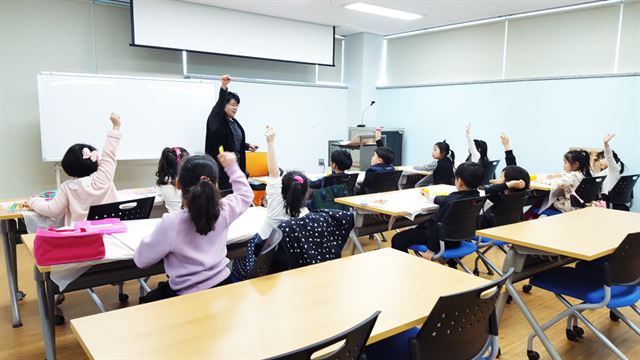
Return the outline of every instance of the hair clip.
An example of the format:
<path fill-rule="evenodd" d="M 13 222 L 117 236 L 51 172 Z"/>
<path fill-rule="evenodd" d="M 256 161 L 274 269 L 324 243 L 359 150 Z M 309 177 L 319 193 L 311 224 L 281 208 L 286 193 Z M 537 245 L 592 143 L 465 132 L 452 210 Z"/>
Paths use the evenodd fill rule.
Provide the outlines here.
<path fill-rule="evenodd" d="M 174 147 L 173 149 L 176 155 L 176 161 L 178 165 L 179 165 L 181 158 L 181 151 L 179 147 Z"/>
<path fill-rule="evenodd" d="M 305 183 L 304 182 L 304 179 L 300 176 L 298 175 L 296 175 L 292 178 L 296 181 L 301 184 Z"/>
<path fill-rule="evenodd" d="M 211 182 L 210 178 L 206 176 L 204 176 L 204 175 L 200 177 L 200 180 L 204 180 L 210 182 Z"/>
<path fill-rule="evenodd" d="M 96 162 L 98 159 L 98 154 L 97 150 L 90 151 L 87 147 L 83 148 L 82 153 L 83 159 L 89 159 L 93 162 Z"/>

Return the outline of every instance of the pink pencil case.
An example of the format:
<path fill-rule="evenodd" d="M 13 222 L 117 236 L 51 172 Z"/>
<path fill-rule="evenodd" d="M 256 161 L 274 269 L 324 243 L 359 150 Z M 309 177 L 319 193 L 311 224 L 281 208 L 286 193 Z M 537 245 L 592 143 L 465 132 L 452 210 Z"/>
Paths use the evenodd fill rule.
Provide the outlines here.
<path fill-rule="evenodd" d="M 120 219 L 116 218 L 105 218 L 107 219 L 94 220 L 76 221 L 73 226 L 77 229 L 83 228 L 91 232 L 96 232 L 101 234 L 106 235 L 117 233 L 122 233 L 127 232 L 127 227 Z"/>

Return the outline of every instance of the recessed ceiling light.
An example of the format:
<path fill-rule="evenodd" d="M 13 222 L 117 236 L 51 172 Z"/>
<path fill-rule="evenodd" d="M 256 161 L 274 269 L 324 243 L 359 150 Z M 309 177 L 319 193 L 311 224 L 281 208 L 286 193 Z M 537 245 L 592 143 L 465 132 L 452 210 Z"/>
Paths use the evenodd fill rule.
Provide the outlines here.
<path fill-rule="evenodd" d="M 364 3 L 357 2 L 343 6 L 348 9 L 368 13 L 388 17 L 404 20 L 414 20 L 422 18 L 423 16 L 418 14 L 392 9 Z"/>

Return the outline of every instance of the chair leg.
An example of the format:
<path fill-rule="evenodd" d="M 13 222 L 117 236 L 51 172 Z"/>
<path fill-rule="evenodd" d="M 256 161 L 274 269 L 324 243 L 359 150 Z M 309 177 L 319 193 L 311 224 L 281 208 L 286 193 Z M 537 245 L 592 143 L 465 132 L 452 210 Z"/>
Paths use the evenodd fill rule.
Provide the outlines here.
<path fill-rule="evenodd" d="M 376 242 L 378 250 L 379 248 L 380 250 L 382 246 L 381 241 L 379 234 L 374 234 L 373 236 Z"/>
<path fill-rule="evenodd" d="M 640 328 L 638 328 L 638 326 L 633 323 L 617 309 L 611 309 L 617 316 L 635 332 L 639 335 L 640 335 Z"/>
<path fill-rule="evenodd" d="M 149 292 L 152 291 L 146 282 L 149 280 L 149 277 L 147 277 L 142 279 L 137 279 L 139 283 L 140 287 L 140 297 L 141 297 L 145 295 Z"/>
<path fill-rule="evenodd" d="M 100 311 L 101 312 L 106 312 L 106 310 L 102 302 L 99 298 L 95 292 L 92 288 L 88 288 L 87 290 L 92 299 Z"/>
<path fill-rule="evenodd" d="M 473 273 L 460 259 L 456 258 L 455 257 L 455 262 L 462 267 L 464 271 L 470 274 L 474 274 Z"/>
<path fill-rule="evenodd" d="M 639 315 L 640 315 L 640 308 L 638 308 L 638 306 L 634 304 L 634 305 L 629 306 Z"/>

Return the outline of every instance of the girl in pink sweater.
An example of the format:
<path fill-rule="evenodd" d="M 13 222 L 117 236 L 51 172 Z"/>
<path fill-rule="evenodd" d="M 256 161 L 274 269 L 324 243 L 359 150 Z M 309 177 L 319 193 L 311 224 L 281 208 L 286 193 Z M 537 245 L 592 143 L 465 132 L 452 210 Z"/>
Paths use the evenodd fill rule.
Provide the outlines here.
<path fill-rule="evenodd" d="M 121 137 L 120 129 L 121 123 L 120 116 L 113 112 L 110 117 L 112 124 L 112 130 L 107 133 L 107 139 L 102 152 L 102 156 L 98 156 L 96 148 L 87 144 L 74 144 L 67 150 L 62 160 L 61 164 L 66 174 L 74 178 L 66 181 L 60 185 L 55 197 L 49 201 L 39 197 L 32 197 L 26 203 L 36 212 L 47 217 L 58 218 L 64 215 L 65 225 L 70 225 L 73 221 L 86 220 L 89 208 L 94 205 L 113 202 L 117 202 L 117 193 L 113 180 L 117 164 L 116 153 Z"/>
<path fill-rule="evenodd" d="M 216 162 L 209 155 L 195 155 L 184 160 L 180 167 L 178 178 L 175 183 L 177 189 L 182 191 L 183 210 L 165 214 L 152 233 L 142 240 L 134 255 L 134 260 L 137 266 L 144 268 L 162 261 L 170 281 L 159 283 L 157 288 L 148 293 L 141 302 L 149 302 L 206 289 L 230 283 L 226 243 L 227 235 L 230 224 L 247 210 L 253 199 L 253 193 L 245 175 L 237 164 L 236 155 L 230 152 L 224 152 L 217 155 L 218 162 L 223 166 L 234 192 L 222 199 L 217 184 L 218 175 Z"/>

